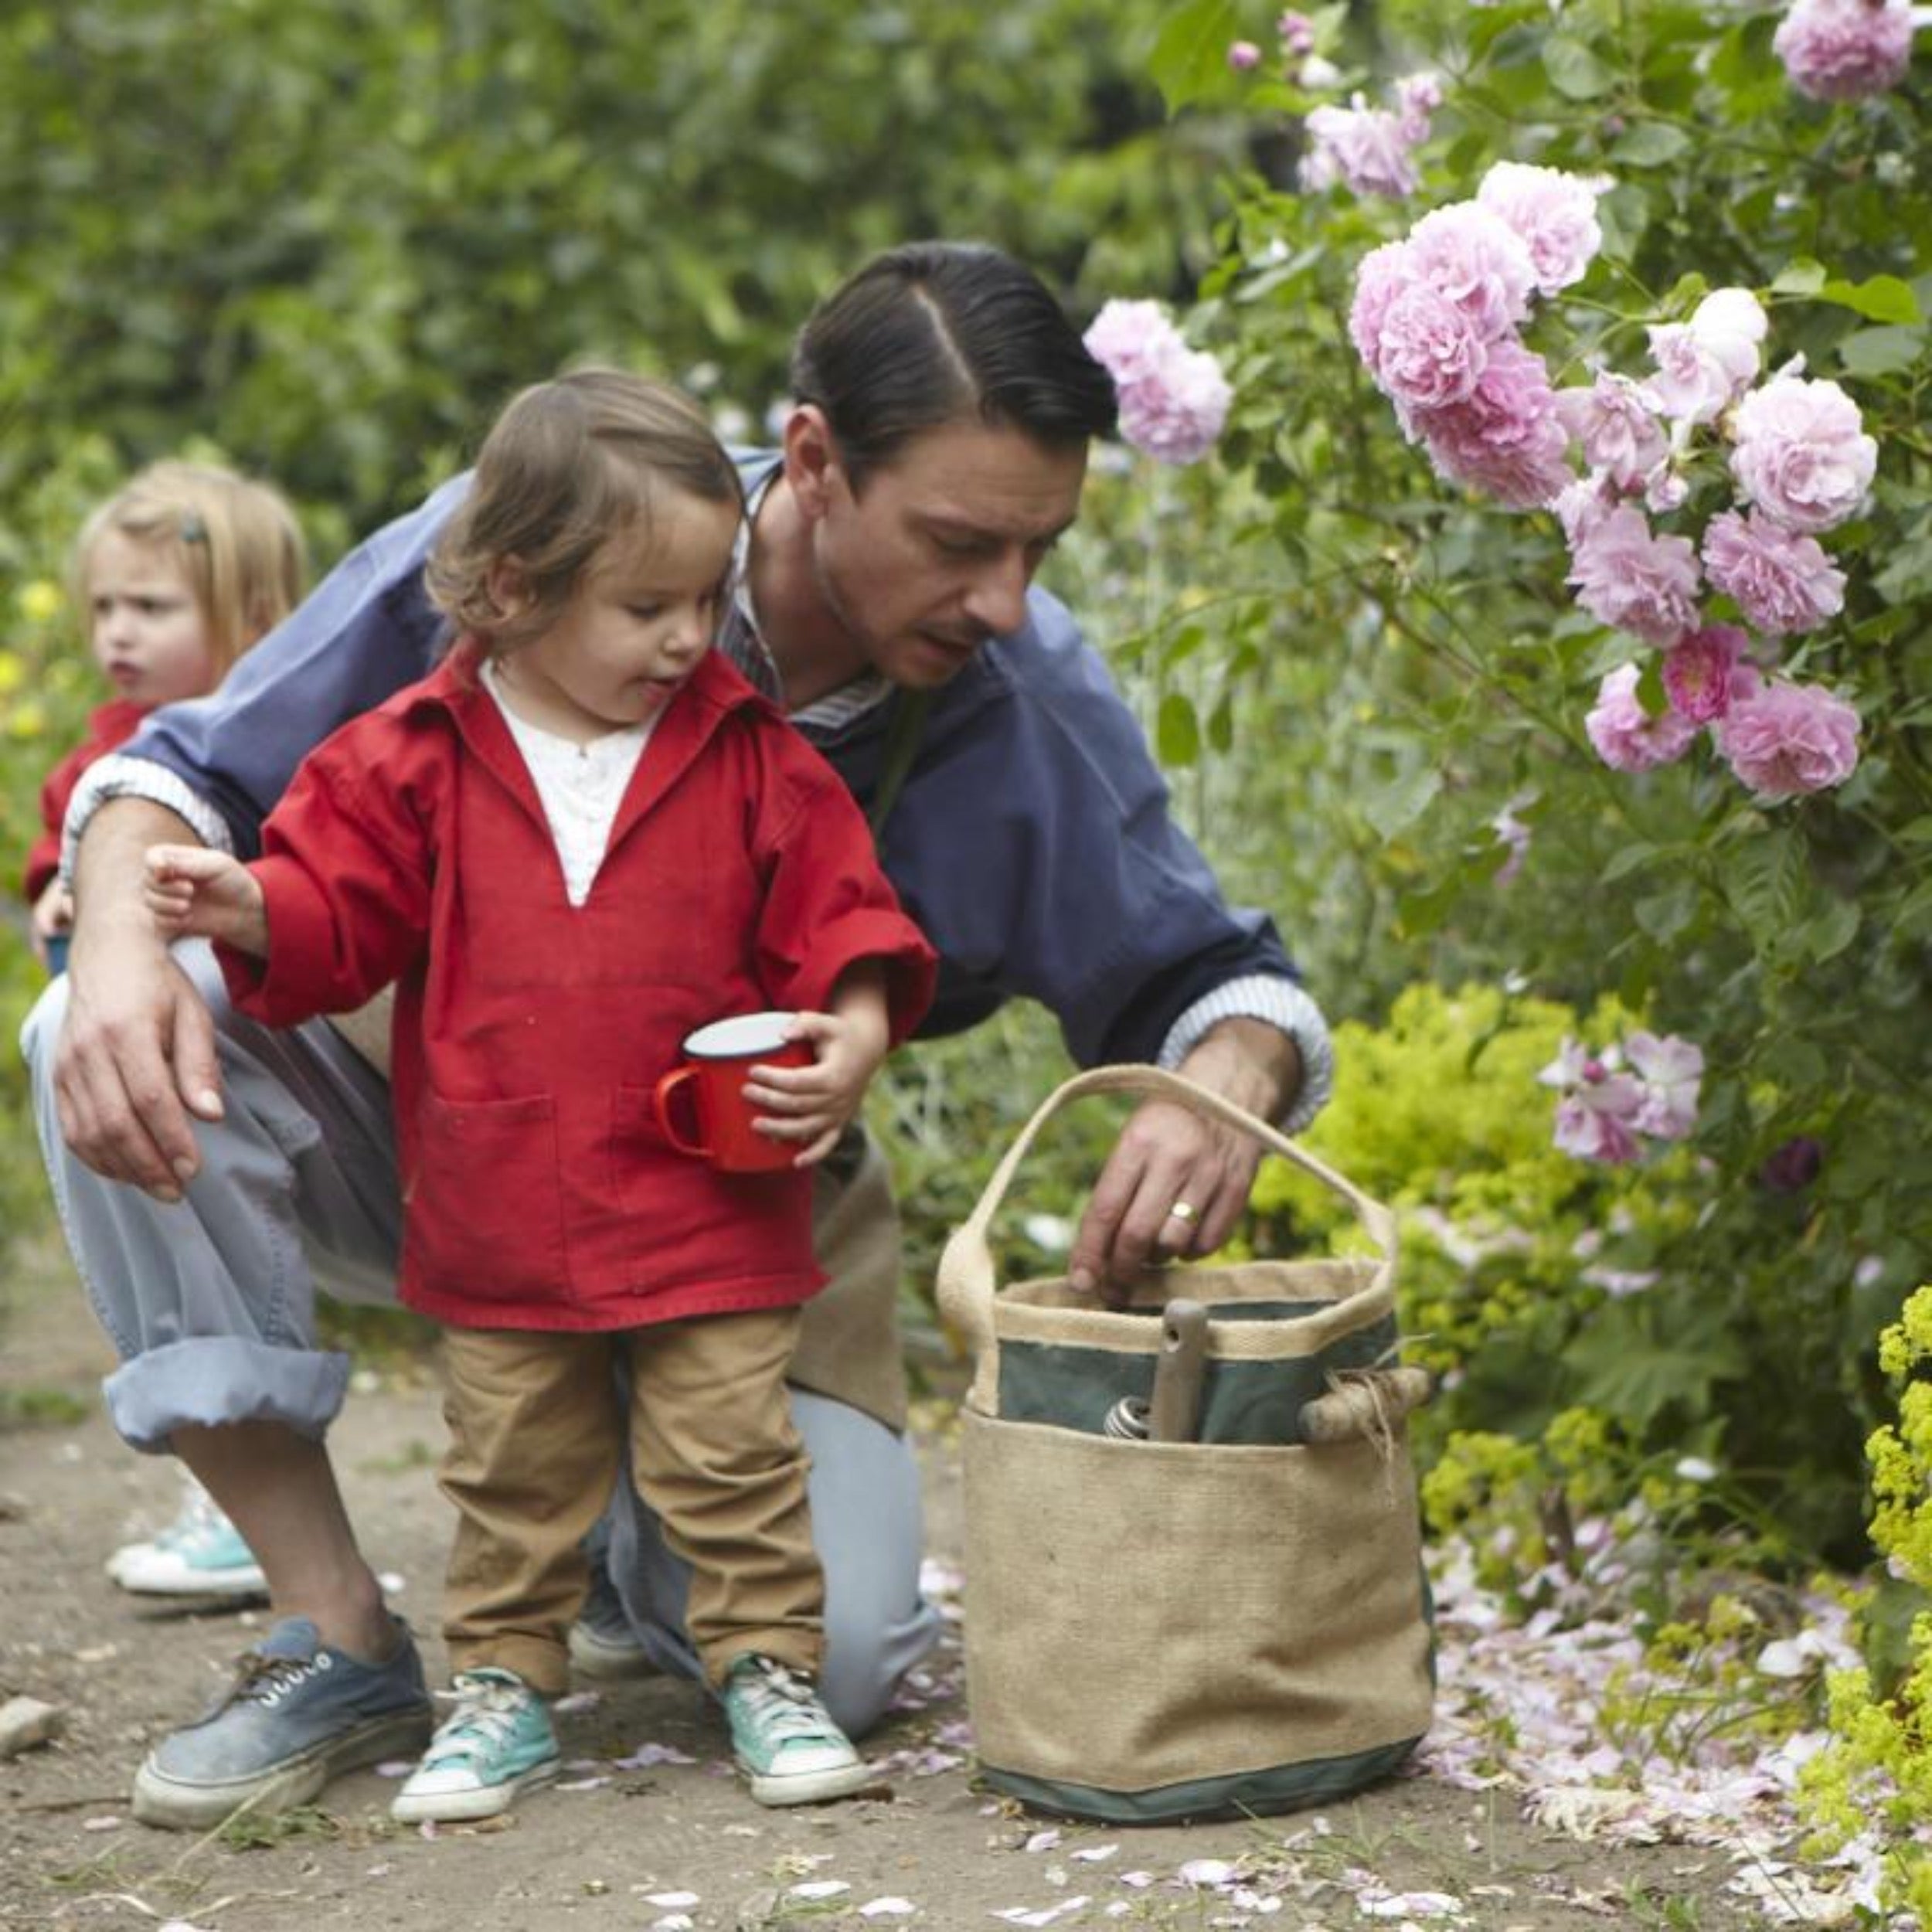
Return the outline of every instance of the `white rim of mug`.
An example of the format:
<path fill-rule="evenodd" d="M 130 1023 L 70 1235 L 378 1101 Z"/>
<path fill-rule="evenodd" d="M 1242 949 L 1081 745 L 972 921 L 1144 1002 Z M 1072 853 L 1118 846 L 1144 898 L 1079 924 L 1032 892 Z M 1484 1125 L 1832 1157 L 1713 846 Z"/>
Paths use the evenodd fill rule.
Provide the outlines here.
<path fill-rule="evenodd" d="M 777 1052 L 786 1044 L 786 1032 L 797 1016 L 794 1012 L 773 1010 L 736 1015 L 711 1022 L 685 1036 L 682 1050 L 690 1058 L 706 1060 L 734 1060 Z"/>

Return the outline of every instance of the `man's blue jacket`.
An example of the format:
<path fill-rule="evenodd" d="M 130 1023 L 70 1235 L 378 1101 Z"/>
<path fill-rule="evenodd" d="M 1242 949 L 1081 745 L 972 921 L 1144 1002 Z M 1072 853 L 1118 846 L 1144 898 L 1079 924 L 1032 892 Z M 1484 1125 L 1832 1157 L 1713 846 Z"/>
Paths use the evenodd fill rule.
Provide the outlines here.
<path fill-rule="evenodd" d="M 1071 1055 L 1082 1064 L 1155 1060 L 1173 1021 L 1213 988 L 1246 975 L 1295 976 L 1271 923 L 1260 913 L 1227 907 L 1207 862 L 1169 815 L 1168 795 L 1140 728 L 1064 606 L 1036 587 L 1024 628 L 990 642 L 935 698 L 880 835 L 884 869 L 942 961 L 939 993 L 921 1036 L 961 1031 L 1016 995 L 1038 999 L 1057 1016 Z M 447 628 L 423 590 L 422 563 L 468 483 L 459 477 L 349 554 L 287 620 L 240 660 L 216 694 L 156 713 L 123 752 L 168 767 L 220 812 L 241 855 L 258 850 L 260 827 L 305 752 L 338 726 L 427 672 L 447 641 Z M 883 764 L 890 706 L 879 706 L 830 737 L 807 731 L 863 806 L 871 802 Z M 750 483 L 772 466 L 767 455 L 747 464 Z"/>

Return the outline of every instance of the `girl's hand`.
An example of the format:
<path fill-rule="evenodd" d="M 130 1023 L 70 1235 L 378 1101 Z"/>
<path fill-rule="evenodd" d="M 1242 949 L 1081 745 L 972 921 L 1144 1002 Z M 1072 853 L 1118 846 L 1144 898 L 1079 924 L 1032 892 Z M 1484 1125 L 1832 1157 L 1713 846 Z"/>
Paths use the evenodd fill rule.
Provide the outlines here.
<path fill-rule="evenodd" d="M 841 1001 L 836 1012 L 803 1012 L 797 1015 L 787 1037 L 814 1042 L 817 1056 L 815 1063 L 805 1067 L 753 1066 L 743 1090 L 747 1100 L 758 1112 L 753 1126 L 772 1138 L 804 1144 L 793 1165 L 802 1168 L 815 1165 L 832 1151 L 845 1127 L 859 1111 L 867 1086 L 888 1049 L 889 1032 L 883 999 Z"/>
<path fill-rule="evenodd" d="M 36 957 L 43 966 L 46 965 L 48 941 L 70 931 L 73 925 L 73 901 L 64 883 L 58 876 L 49 881 L 32 906 L 30 914 L 30 941 Z"/>
<path fill-rule="evenodd" d="M 260 958 L 268 956 L 268 932 L 264 894 L 257 881 L 243 865 L 230 855 L 202 846 L 156 845 L 147 849 L 142 889 L 143 902 L 165 940 L 198 936 L 219 940 Z"/>

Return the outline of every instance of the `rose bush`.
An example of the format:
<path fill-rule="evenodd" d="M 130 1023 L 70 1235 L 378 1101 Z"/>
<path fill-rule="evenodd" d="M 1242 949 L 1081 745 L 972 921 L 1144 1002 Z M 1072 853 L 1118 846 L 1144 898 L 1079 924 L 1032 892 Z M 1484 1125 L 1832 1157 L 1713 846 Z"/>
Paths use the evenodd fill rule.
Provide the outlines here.
<path fill-rule="evenodd" d="M 1583 1011 L 1613 995 L 1639 1031 L 1702 1055 L 1695 1124 L 1668 1153 L 1677 1214 L 1648 1223 L 1633 1267 L 1655 1287 L 1606 1301 L 1583 1280 L 1590 1256 L 1553 1270 L 1569 1314 L 1537 1316 L 1539 1348 L 1499 1346 L 1529 1321 L 1525 1301 L 1492 1296 L 1488 1368 L 1458 1396 L 1464 1421 L 1522 1428 L 1583 1391 L 1641 1447 L 1702 1430 L 1728 1492 L 1781 1518 L 1794 1546 L 1862 1555 L 1861 1435 L 1883 1406 L 1875 1338 L 1932 1260 L 1932 1169 L 1896 1154 L 1916 1141 L 1932 1070 L 1924 1011 L 1932 933 L 1932 448 L 1923 433 L 1932 175 L 1921 127 L 1925 63 L 1794 49 L 1818 25 L 1760 5 L 1389 5 L 1376 44 L 1338 8 L 1311 15 L 1309 44 L 1230 74 L 1226 41 L 1267 38 L 1261 9 L 1201 0 L 1171 15 L 1158 72 L 1176 110 L 1247 128 L 1257 164 L 1236 182 L 1187 335 L 1219 353 L 1234 389 L 1215 498 L 1167 515 L 1171 594 L 1134 643 L 1172 754 L 1197 757 L 1206 804 L 1239 767 L 1249 815 L 1276 805 L 1297 850 L 1272 862 L 1275 899 L 1304 888 L 1327 917 L 1295 936 L 1318 988 L 1378 1026 L 1405 981 L 1511 985 Z M 1322 140 L 1317 111 L 1387 92 L 1376 73 L 1435 77 L 1429 133 L 1407 149 L 1414 186 L 1310 185 L 1299 158 Z M 1630 1066 L 1542 1090 L 1529 1068 L 1516 1103 L 1589 1160 L 1665 1158 L 1624 1103 Z M 1794 84 L 1835 61 L 1862 77 L 1857 100 Z M 1872 46 L 1896 40 L 1891 22 L 1851 23 Z M 1258 781 L 1248 743 L 1266 744 L 1279 777 Z"/>

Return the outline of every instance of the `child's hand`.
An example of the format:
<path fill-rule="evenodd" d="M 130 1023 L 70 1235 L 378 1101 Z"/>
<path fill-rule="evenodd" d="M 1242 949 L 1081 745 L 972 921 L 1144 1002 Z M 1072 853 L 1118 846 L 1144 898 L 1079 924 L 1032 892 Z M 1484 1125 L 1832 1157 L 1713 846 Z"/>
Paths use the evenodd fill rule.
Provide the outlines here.
<path fill-rule="evenodd" d="M 260 957 L 268 956 L 268 932 L 264 896 L 260 885 L 246 866 L 229 855 L 201 846 L 156 845 L 147 849 L 143 886 L 143 900 L 166 939 L 205 936 Z"/>
<path fill-rule="evenodd" d="M 845 1127 L 859 1111 L 867 1085 L 885 1056 L 890 1039 L 882 985 L 862 980 L 849 988 L 842 980 L 831 1012 L 798 1013 L 787 1038 L 813 1041 L 818 1058 L 807 1067 L 754 1066 L 744 1090 L 747 1100 L 759 1111 L 753 1125 L 773 1138 L 805 1143 L 794 1165 L 814 1165 L 832 1151 Z"/>
<path fill-rule="evenodd" d="M 72 897 L 62 880 L 58 876 L 50 881 L 32 905 L 30 915 L 30 939 L 35 954 L 43 965 L 46 965 L 48 941 L 72 930 L 73 907 Z"/>

